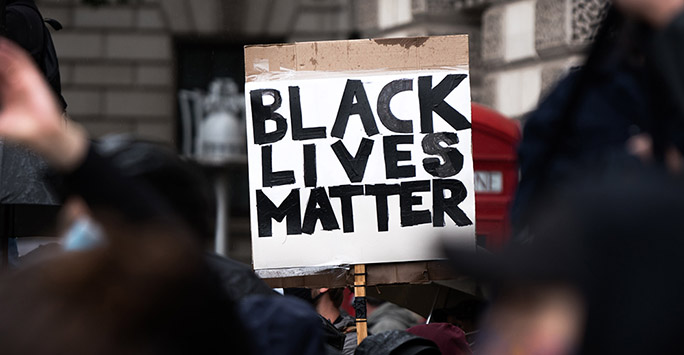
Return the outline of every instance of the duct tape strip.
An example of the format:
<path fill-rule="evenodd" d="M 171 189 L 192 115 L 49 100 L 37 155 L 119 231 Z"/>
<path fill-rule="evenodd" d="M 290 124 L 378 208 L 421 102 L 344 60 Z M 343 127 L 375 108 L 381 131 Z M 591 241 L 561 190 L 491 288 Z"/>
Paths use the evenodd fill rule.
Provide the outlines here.
<path fill-rule="evenodd" d="M 445 72 L 462 71 L 468 71 L 470 67 L 466 66 L 442 67 L 418 69 L 396 69 L 386 68 L 370 70 L 338 71 L 299 71 L 281 67 L 275 71 L 264 70 L 269 67 L 269 59 L 262 59 L 254 62 L 254 67 L 260 74 L 246 75 L 246 82 L 264 82 L 282 80 L 303 80 L 327 78 L 342 78 L 355 77 L 374 76 L 386 74 L 399 74 L 403 72 L 410 73 L 445 71 Z"/>
<path fill-rule="evenodd" d="M 353 303 L 353 307 L 355 311 L 355 317 L 357 322 L 361 321 L 365 322 L 367 317 L 366 312 L 367 314 L 366 307 L 366 297 L 355 297 Z"/>

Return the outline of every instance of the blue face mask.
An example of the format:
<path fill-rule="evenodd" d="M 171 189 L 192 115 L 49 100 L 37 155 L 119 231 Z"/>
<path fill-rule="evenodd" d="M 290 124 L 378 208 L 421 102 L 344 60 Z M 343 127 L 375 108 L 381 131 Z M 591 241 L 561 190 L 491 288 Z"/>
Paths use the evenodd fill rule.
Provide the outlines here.
<path fill-rule="evenodd" d="M 64 249 L 68 251 L 89 250 L 100 246 L 105 243 L 105 236 L 103 230 L 99 224 L 87 217 L 80 217 L 73 223 L 62 239 L 62 245 Z"/>

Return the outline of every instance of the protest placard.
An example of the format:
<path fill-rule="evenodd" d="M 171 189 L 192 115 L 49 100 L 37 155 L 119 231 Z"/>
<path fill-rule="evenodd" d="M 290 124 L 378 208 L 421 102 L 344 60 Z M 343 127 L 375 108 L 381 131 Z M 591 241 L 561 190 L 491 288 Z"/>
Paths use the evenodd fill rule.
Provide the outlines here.
<path fill-rule="evenodd" d="M 436 243 L 438 236 L 447 236 L 467 247 L 475 247 L 475 207 L 471 137 L 470 92 L 466 35 L 388 40 L 356 40 L 245 47 L 247 84 L 245 88 L 253 254 L 254 269 L 293 268 L 431 260 L 440 258 Z"/>

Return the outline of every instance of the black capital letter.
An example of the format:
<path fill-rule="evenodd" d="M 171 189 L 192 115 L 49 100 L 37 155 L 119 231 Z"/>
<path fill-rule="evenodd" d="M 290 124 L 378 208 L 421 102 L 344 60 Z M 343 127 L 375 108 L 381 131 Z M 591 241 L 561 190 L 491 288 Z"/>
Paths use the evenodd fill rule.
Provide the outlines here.
<path fill-rule="evenodd" d="M 433 176 L 443 178 L 453 176 L 460 172 L 463 166 L 464 156 L 459 152 L 457 148 L 450 146 L 459 142 L 457 134 L 452 132 L 442 132 L 438 133 L 432 133 L 425 135 L 422 141 L 422 146 L 424 153 L 432 155 L 439 155 L 445 163 L 441 164 L 439 158 L 427 158 L 423 159 L 423 166 L 426 172 Z M 447 147 L 440 146 L 440 143 L 445 143 Z"/>
<path fill-rule="evenodd" d="M 351 182 L 361 182 L 365 173 L 366 166 L 374 144 L 374 141 L 366 138 L 362 138 L 360 145 L 355 156 L 351 156 L 341 140 L 334 143 L 331 146 Z"/>
<path fill-rule="evenodd" d="M 342 212 L 343 230 L 346 234 L 354 231 L 354 221 L 353 214 L 352 197 L 362 195 L 364 194 L 364 189 L 362 185 L 342 185 L 340 186 L 334 186 L 329 188 L 329 193 L 330 197 L 335 197 L 340 198 Z"/>
<path fill-rule="evenodd" d="M 399 120 L 391 111 L 390 106 L 390 102 L 395 95 L 401 92 L 412 90 L 413 79 L 400 79 L 388 83 L 380 92 L 377 103 L 377 111 L 380 120 L 386 128 L 393 132 L 400 133 L 413 133 L 412 121 L 408 120 Z"/>
<path fill-rule="evenodd" d="M 349 79 L 346 84 L 336 119 L 331 132 L 331 136 L 343 139 L 348 121 L 350 115 L 359 114 L 366 133 L 369 137 L 379 133 L 363 84 L 360 80 L 353 80 Z M 353 102 L 356 97 L 356 103 Z"/>
<path fill-rule="evenodd" d="M 440 116 L 456 130 L 461 130 L 471 128 L 471 125 L 465 117 L 444 101 L 444 99 L 468 76 L 465 74 L 449 74 L 438 85 L 432 88 L 432 76 L 423 76 L 419 77 L 419 97 L 421 120 L 421 133 L 433 133 L 433 119 L 432 111 L 436 112 Z"/>
<path fill-rule="evenodd" d="M 292 136 L 293 140 L 305 140 L 322 138 L 326 138 L 326 131 L 325 127 L 321 127 L 303 128 L 300 95 L 300 89 L 296 86 L 290 86 L 289 89 L 290 109 L 292 125 Z"/>
<path fill-rule="evenodd" d="M 380 232 L 388 231 L 388 221 L 389 215 L 387 198 L 391 195 L 399 195 L 400 191 L 400 184 L 394 184 L 390 185 L 382 184 L 378 184 L 374 185 L 365 185 L 365 195 L 374 195 L 376 200 L 376 208 L 378 228 Z"/>
<path fill-rule="evenodd" d="M 411 161 L 411 151 L 397 151 L 397 145 L 402 144 L 413 144 L 413 135 L 395 135 L 393 136 L 383 136 L 383 145 L 386 173 L 386 178 L 401 178 L 414 177 L 416 176 L 415 165 L 398 166 L 399 161 Z"/>
<path fill-rule="evenodd" d="M 311 190 L 304 217 L 302 228 L 302 232 L 309 234 L 313 234 L 317 221 L 320 220 L 324 230 L 335 230 L 340 228 L 336 218 L 328 197 L 323 187 L 319 187 Z"/>
<path fill-rule="evenodd" d="M 403 182 L 401 185 L 400 201 L 401 215 L 401 225 L 404 227 L 430 223 L 431 221 L 431 215 L 429 210 L 413 210 L 413 205 L 418 205 L 422 203 L 422 197 L 413 195 L 414 192 L 426 191 L 430 191 L 430 181 L 422 180 L 418 181 Z"/>
<path fill-rule="evenodd" d="M 277 208 L 270 199 L 260 190 L 256 190 L 258 229 L 259 237 L 268 237 L 272 236 L 272 225 L 271 220 L 274 219 L 278 222 L 282 222 L 285 217 L 287 218 L 286 224 L 288 235 L 296 235 L 301 234 L 301 221 L 300 198 L 299 189 L 293 189 Z"/>
<path fill-rule="evenodd" d="M 277 142 L 285 136 L 287 129 L 287 122 L 281 115 L 274 112 L 282 105 L 282 99 L 279 91 L 274 89 L 261 89 L 250 91 L 253 125 L 253 130 L 254 140 L 256 144 L 264 144 Z M 266 133 L 266 128 L 265 124 L 267 120 L 273 120 L 276 124 L 276 130 L 272 132 Z M 274 103 L 265 107 L 263 103 L 263 97 L 265 94 L 274 98 Z"/>
<path fill-rule="evenodd" d="M 317 183 L 316 150 L 315 144 L 308 144 L 303 146 L 304 168 L 303 166 L 305 186 L 308 187 L 315 187 Z"/>
<path fill-rule="evenodd" d="M 453 179 L 435 179 L 433 182 L 433 213 L 434 215 L 433 226 L 438 227 L 444 227 L 445 223 L 444 212 L 446 212 L 453 221 L 459 226 L 463 226 L 472 225 L 472 221 L 467 216 L 458 206 L 467 196 L 467 190 L 461 181 Z M 444 193 L 445 189 L 450 191 L 451 197 L 445 198 Z"/>
<path fill-rule="evenodd" d="M 285 171 L 273 172 L 272 163 L 272 145 L 268 145 L 266 146 L 262 146 L 262 174 L 263 186 L 266 187 L 278 186 L 283 185 L 294 184 L 295 182 L 294 171 Z"/>

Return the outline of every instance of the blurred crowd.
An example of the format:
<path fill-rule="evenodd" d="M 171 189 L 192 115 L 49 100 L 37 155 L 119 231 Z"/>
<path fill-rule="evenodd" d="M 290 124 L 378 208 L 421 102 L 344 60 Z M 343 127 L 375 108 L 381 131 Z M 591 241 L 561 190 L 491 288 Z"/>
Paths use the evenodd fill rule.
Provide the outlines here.
<path fill-rule="evenodd" d="M 269 287 L 246 265 L 206 251 L 215 231 L 213 191 L 200 170 L 165 147 L 126 136 L 111 136 L 93 142 L 82 127 L 65 114 L 66 103 L 61 96 L 52 40 L 33 0 L 6 1 L 4 37 L 0 39 L 0 137 L 37 153 L 55 171 L 51 185 L 63 202 L 58 225 L 59 242 L 27 254 L 18 267 L 1 275 L 0 287 L 0 354 L 196 354 L 213 353 L 258 354 L 512 354 L 677 353 L 684 309 L 684 283 L 679 278 L 684 252 L 684 225 L 677 219 L 684 210 L 684 159 L 684 4 L 684 0 L 617 0 L 610 4 L 584 65 L 568 74 L 527 118 L 519 151 L 521 178 L 513 209 L 514 234 L 509 246 L 497 254 L 473 254 L 444 245 L 454 270 L 490 284 L 492 292 L 485 311 L 479 301 L 461 306 L 469 311 L 431 316 L 429 320 L 389 302 L 369 297 L 367 303 L 369 336 L 357 345 L 357 321 L 342 309 L 343 289 L 286 289 L 283 296 Z"/>

